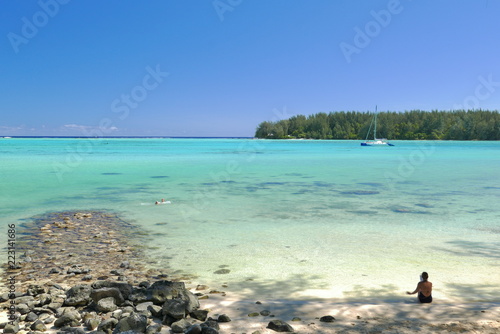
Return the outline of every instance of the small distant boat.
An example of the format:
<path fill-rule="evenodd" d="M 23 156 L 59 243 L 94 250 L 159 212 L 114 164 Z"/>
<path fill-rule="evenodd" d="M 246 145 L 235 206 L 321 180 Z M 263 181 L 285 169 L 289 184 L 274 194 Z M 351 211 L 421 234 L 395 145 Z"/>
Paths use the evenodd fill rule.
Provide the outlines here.
<path fill-rule="evenodd" d="M 361 143 L 361 146 L 393 146 L 395 145 L 388 142 L 387 143 L 387 139 L 383 138 L 378 138 L 376 137 L 377 117 L 377 108 L 376 106 L 376 110 L 368 131 L 365 141 Z M 372 125 L 373 127 L 373 140 L 368 140 L 368 139 Z"/>
<path fill-rule="evenodd" d="M 9 139 L 13 137 L 9 137 L 7 136 L 2 138 L 7 139 Z"/>

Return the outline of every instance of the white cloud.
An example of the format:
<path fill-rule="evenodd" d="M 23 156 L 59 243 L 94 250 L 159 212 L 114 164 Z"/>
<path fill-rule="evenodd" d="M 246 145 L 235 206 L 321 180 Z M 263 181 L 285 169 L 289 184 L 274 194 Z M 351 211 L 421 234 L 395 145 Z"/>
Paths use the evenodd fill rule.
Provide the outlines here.
<path fill-rule="evenodd" d="M 41 125 L 38 127 L 27 126 L 23 124 L 18 126 L 0 125 L 0 137 L 7 136 L 67 136 L 100 137 L 113 135 L 120 131 L 119 127 L 113 126 L 104 127 L 96 126 L 91 126 L 71 123 L 63 125 L 56 128 L 52 128 L 46 125 Z"/>
<path fill-rule="evenodd" d="M 118 131 L 119 129 L 118 128 L 114 126 L 106 127 L 91 126 L 76 124 L 67 124 L 63 126 L 63 130 L 74 132 L 79 132 L 80 135 L 88 136 L 102 136 L 109 135 L 109 133 Z"/>
<path fill-rule="evenodd" d="M 92 128 L 89 126 L 74 124 L 67 124 L 63 126 L 65 127 L 63 128 L 69 129 L 82 130 L 86 130 Z"/>
<path fill-rule="evenodd" d="M 0 126 L 0 135 L 20 135 L 20 132 L 24 131 L 26 132 L 27 131 L 25 126 L 23 125 L 19 126 Z"/>

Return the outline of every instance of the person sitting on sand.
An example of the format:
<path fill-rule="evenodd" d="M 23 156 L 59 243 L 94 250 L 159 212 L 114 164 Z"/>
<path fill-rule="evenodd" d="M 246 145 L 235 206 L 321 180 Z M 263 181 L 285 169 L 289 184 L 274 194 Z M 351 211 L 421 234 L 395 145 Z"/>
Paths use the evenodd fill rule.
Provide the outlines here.
<path fill-rule="evenodd" d="M 432 301 L 432 283 L 428 281 L 428 273 L 424 271 L 421 275 L 421 280 L 418 284 L 415 290 L 412 292 L 407 291 L 407 294 L 410 295 L 414 294 L 418 292 L 418 298 L 421 303 L 431 303 Z"/>

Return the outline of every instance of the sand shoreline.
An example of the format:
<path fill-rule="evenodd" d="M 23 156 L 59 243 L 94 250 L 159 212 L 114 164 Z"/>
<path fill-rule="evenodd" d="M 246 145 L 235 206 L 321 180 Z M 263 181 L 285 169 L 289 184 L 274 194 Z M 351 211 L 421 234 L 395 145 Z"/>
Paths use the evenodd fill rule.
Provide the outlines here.
<path fill-rule="evenodd" d="M 225 323 L 220 323 L 220 333 L 251 333 L 268 334 L 276 332 L 267 328 L 268 324 L 271 320 L 278 319 L 286 322 L 292 327 L 295 333 L 311 334 L 316 333 L 330 334 L 337 333 L 439 333 L 497 333 L 500 329 L 500 303 L 476 303 L 454 304 L 437 302 L 432 304 L 406 303 L 402 302 L 386 303 L 337 302 L 330 300 L 319 301 L 275 300 L 259 300 L 239 299 L 231 293 L 213 290 L 209 286 L 204 289 L 197 289 L 195 281 L 186 286 L 192 293 L 199 293 L 206 297 L 199 300 L 202 309 L 209 311 L 209 316 L 216 318 L 221 314 L 226 314 L 231 318 L 231 322 Z M 336 320 L 330 323 L 319 321 L 322 316 L 333 316 Z M 23 293 L 27 285 L 37 283 L 33 281 L 26 281 L 21 283 Z M 171 333 L 169 328 L 165 326 L 160 333 L 164 334 Z M 0 323 L 7 321 L 5 311 L 0 318 Z M 46 333 L 56 333 L 58 329 L 50 328 Z M 27 333 L 23 331 L 18 333 Z"/>
<path fill-rule="evenodd" d="M 216 296 L 202 302 L 202 306 L 208 308 L 215 313 L 225 313 L 230 316 L 233 321 L 220 327 L 229 333 L 244 329 L 251 331 L 257 330 L 261 333 L 275 333 L 265 327 L 271 318 L 263 316 L 249 317 L 248 314 L 268 309 L 276 318 L 287 322 L 299 333 L 373 333 L 392 330 L 396 333 L 435 332 L 456 332 L 460 330 L 479 333 L 494 333 L 500 331 L 500 303 L 442 304 L 437 303 L 428 305 L 401 303 L 383 303 L 379 304 L 361 303 L 338 303 L 330 301 L 316 302 L 283 300 L 277 301 L 262 301 L 257 305 L 255 301 L 234 299 L 229 297 Z M 329 314 L 335 318 L 335 322 L 331 323 L 320 322 L 320 318 Z M 294 317 L 301 320 L 293 321 Z"/>
<path fill-rule="evenodd" d="M 353 301 L 347 302 L 334 299 L 314 300 L 281 300 L 267 299 L 253 300 L 240 295 L 229 287 L 207 287 L 200 291 L 198 282 L 191 278 L 187 277 L 182 280 L 193 293 L 202 293 L 206 299 L 200 299 L 201 309 L 208 309 L 212 317 L 221 314 L 227 314 L 233 321 L 220 324 L 220 333 L 275 333 L 266 327 L 270 320 L 277 319 L 285 321 L 298 333 L 411 333 L 460 332 L 493 333 L 500 331 L 500 303 L 455 303 L 436 300 L 434 303 L 426 305 L 405 301 L 389 302 Z M 23 235 L 30 247 L 34 247 L 29 254 L 30 259 L 16 273 L 18 280 L 18 291 L 25 292 L 29 284 L 38 284 L 49 281 L 60 284 L 68 288 L 77 284 L 89 284 L 104 276 L 108 279 L 125 280 L 138 282 L 144 280 L 151 282 L 165 277 L 160 271 L 146 271 L 140 264 L 142 254 L 132 246 L 129 239 L 133 234 L 119 230 L 125 226 L 127 230 L 133 228 L 107 213 L 94 211 L 82 213 L 70 212 L 47 214 L 48 219 L 39 219 L 38 223 L 29 227 L 30 238 Z M 92 258 L 88 257 L 88 249 L 74 240 L 92 243 L 103 247 L 93 249 Z M 66 275 L 67 268 L 81 269 L 90 268 L 90 271 Z M 60 268 L 62 273 L 53 273 L 49 275 L 38 268 Z M 324 316 L 333 316 L 336 321 L 328 323 L 318 320 Z M 5 312 L 1 312 L 0 323 L 7 321 Z M 130 267 L 124 268 L 119 266 L 125 261 L 130 263 Z M 71 257 L 60 251 L 61 247 L 71 253 Z M 164 328 L 161 333 L 169 333 L 168 329 Z M 261 315 L 261 311 L 268 311 L 269 314 Z M 85 274 L 92 276 L 82 280 Z"/>
<path fill-rule="evenodd" d="M 266 300 L 258 301 L 237 299 L 217 293 L 212 293 L 208 299 L 200 299 L 200 309 L 208 310 L 210 316 L 216 318 L 221 314 L 226 314 L 231 318 L 231 322 L 220 323 L 220 333 L 253 333 L 268 334 L 276 332 L 267 328 L 269 321 L 276 319 L 284 321 L 292 327 L 295 333 L 311 334 L 316 333 L 330 334 L 337 333 L 448 333 L 497 333 L 500 329 L 500 304 L 496 303 L 444 304 L 424 304 L 386 303 L 376 304 L 323 302 L 319 301 Z M 336 321 L 329 323 L 320 321 L 320 318 L 327 315 L 333 316 Z M 8 321 L 4 311 L 0 317 L 0 323 Z M 166 326 L 161 330 L 162 334 L 170 333 L 170 329 Z M 51 328 L 45 333 L 57 333 L 56 328 Z M 266 311 L 270 311 L 270 315 L 261 315 Z M 199 291 L 195 289 L 190 290 L 194 293 Z"/>

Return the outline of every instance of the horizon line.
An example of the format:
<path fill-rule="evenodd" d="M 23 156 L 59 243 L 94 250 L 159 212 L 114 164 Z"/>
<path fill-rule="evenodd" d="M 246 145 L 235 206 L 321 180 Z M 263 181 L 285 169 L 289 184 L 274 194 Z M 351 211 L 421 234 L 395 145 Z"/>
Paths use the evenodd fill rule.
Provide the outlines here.
<path fill-rule="evenodd" d="M 170 139 L 168 138 L 175 139 L 177 138 L 182 139 L 252 139 L 256 137 L 250 136 L 143 136 L 139 135 L 123 136 L 68 136 L 46 135 L 1 135 L 0 138 L 4 139 L 17 138 L 62 138 L 85 139 L 95 139 L 106 138 L 110 139 L 117 138 L 147 138 Z"/>

